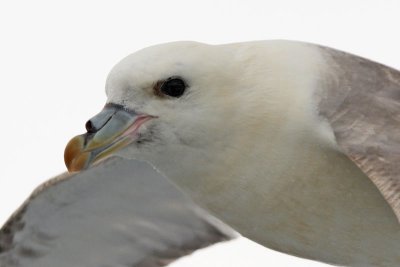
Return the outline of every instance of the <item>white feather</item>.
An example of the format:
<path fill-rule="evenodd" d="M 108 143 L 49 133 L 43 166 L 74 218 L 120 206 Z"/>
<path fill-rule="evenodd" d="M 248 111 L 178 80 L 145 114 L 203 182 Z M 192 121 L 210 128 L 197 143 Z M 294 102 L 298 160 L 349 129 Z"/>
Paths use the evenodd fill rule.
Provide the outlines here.
<path fill-rule="evenodd" d="M 159 117 L 142 129 L 144 133 L 152 128 L 154 135 L 154 141 L 142 146 L 133 145 L 120 152 L 121 156 L 147 160 L 184 190 L 197 202 L 245 236 L 273 249 L 308 258 L 338 264 L 347 264 L 353 266 L 395 266 L 399 261 L 397 254 L 400 240 L 399 227 L 392 212 L 378 191 L 370 181 L 338 148 L 332 130 L 326 122 L 318 117 L 313 97 L 321 78 L 329 69 L 318 47 L 308 44 L 284 41 L 270 41 L 232 44 L 216 46 L 187 42 L 170 43 L 145 49 L 129 56 L 116 66 L 108 78 L 107 89 L 109 101 L 123 104 L 130 108 Z M 173 76 L 180 76 L 190 85 L 185 95 L 177 99 L 164 99 L 153 96 L 152 87 L 155 82 Z"/>

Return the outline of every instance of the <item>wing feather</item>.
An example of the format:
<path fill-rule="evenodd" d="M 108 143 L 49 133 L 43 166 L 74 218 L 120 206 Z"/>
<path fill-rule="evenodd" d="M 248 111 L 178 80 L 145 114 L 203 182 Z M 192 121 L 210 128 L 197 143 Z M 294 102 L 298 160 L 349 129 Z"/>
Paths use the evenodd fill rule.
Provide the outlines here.
<path fill-rule="evenodd" d="M 318 101 L 319 114 L 328 121 L 334 132 L 338 145 L 349 157 L 374 183 L 394 210 L 400 220 L 400 72 L 384 65 L 350 54 L 324 47 L 320 47 L 329 69 L 321 76 L 321 85 L 316 94 Z"/>
<path fill-rule="evenodd" d="M 156 267 L 166 265 L 178 258 L 188 254 L 197 249 L 232 238 L 231 231 L 195 205 L 148 164 L 114 158 L 82 173 L 70 175 L 63 175 L 51 180 L 36 190 L 31 196 L 0 230 L 0 267 L 68 267 L 72 266 L 91 267 L 133 267 Z"/>

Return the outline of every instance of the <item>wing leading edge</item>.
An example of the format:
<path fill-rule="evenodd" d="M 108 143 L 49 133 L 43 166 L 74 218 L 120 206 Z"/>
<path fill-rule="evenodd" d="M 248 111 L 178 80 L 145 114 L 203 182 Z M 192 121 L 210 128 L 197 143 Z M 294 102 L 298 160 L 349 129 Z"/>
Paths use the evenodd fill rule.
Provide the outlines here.
<path fill-rule="evenodd" d="M 0 230 L 0 267 L 66 267 L 75 266 L 90 267 L 127 266 L 149 267 L 164 266 L 178 258 L 214 243 L 230 239 L 232 235 L 231 231 L 196 206 L 148 164 L 139 162 L 113 158 L 85 172 L 69 175 L 62 175 L 46 183 L 37 190 L 31 196 Z"/>

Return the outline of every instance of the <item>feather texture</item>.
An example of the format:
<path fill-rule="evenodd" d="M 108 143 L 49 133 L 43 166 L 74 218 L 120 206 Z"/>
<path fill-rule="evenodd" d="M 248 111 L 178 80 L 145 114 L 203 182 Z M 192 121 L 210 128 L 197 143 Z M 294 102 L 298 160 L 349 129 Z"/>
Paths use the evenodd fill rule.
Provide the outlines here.
<path fill-rule="evenodd" d="M 378 63 L 356 56 L 327 48 L 321 48 L 329 66 L 329 74 L 323 76 L 323 85 L 317 93 L 319 101 L 318 106 L 319 112 L 330 124 L 334 132 L 338 145 L 375 184 L 393 209 L 399 220 L 400 218 L 400 137 L 399 131 L 400 127 L 400 72 Z"/>
<path fill-rule="evenodd" d="M 55 267 L 74 266 L 89 267 L 110 266 L 117 267 L 127 266 L 150 267 L 163 266 L 180 257 L 188 254 L 195 250 L 230 238 L 232 233 L 197 207 L 163 177 L 147 164 L 115 158 L 85 172 L 69 175 L 62 175 L 46 183 L 33 193 L 29 199 L 10 219 L 0 231 L 0 267 Z"/>

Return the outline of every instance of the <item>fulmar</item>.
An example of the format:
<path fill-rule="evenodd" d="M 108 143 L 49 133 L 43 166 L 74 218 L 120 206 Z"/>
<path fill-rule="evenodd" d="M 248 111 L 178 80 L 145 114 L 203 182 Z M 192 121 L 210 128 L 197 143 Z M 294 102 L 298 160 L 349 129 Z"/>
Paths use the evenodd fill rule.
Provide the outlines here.
<path fill-rule="evenodd" d="M 95 265 L 85 262 L 82 266 L 160 266 L 199 247 L 230 238 L 233 234 L 223 223 L 247 238 L 274 250 L 330 264 L 355 267 L 400 265 L 400 134 L 400 72 L 384 65 L 347 53 L 318 45 L 292 41 L 274 40 L 218 45 L 210 45 L 194 42 L 177 42 L 158 45 L 143 49 L 123 59 L 111 70 L 106 83 L 107 101 L 103 110 L 86 123 L 86 133 L 72 138 L 65 150 L 65 162 L 72 175 L 46 186 L 33 196 L 38 207 L 29 211 L 29 201 L 4 227 L 0 235 L 0 258 L 18 261 L 20 256 L 30 254 L 40 260 L 47 252 L 46 243 L 65 242 L 95 234 L 99 240 L 114 239 L 115 247 L 101 253 L 112 255 L 113 262 Z M 194 201 L 200 208 L 184 197 L 175 204 L 177 197 L 163 195 L 173 190 L 152 190 L 150 175 L 141 172 L 141 164 L 152 166 L 155 175 L 164 176 Z M 92 228 L 78 231 L 79 235 L 60 230 L 55 226 L 62 219 L 75 221 L 80 216 L 91 217 Z M 122 207 L 113 219 L 96 210 L 96 198 L 103 205 L 108 202 L 96 190 L 109 193 L 114 208 Z M 146 220 L 128 213 L 129 209 L 139 209 L 147 215 Z M 59 253 L 57 260 L 67 262 L 72 252 Z M 70 183 L 70 187 L 59 190 L 51 190 L 53 186 Z M 129 258 L 126 251 L 130 244 L 136 256 Z M 27 231 L 41 238 L 22 238 Z M 170 229 L 180 229 L 180 223 L 188 228 L 182 233 Z M 103 176 L 96 184 L 94 177 L 84 180 L 85 176 Z M 29 224 L 30 217 L 35 217 L 36 224 Z M 132 199 L 142 193 L 140 202 Z M 40 209 L 51 221 L 41 217 Z M 115 180 L 122 172 L 127 177 Z M 145 245 L 145 249 L 136 249 L 138 244 Z M 49 209 L 38 208 L 53 203 Z M 135 257 L 142 257 L 139 263 L 133 261 Z M 110 157 L 125 158 L 114 161 Z M 67 194 L 74 191 L 72 199 Z M 198 224 L 187 223 L 192 219 Z M 106 234 L 112 232 L 119 237 Z"/>

